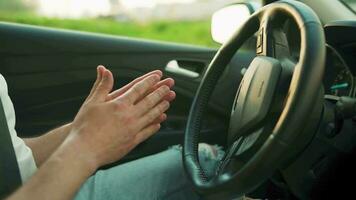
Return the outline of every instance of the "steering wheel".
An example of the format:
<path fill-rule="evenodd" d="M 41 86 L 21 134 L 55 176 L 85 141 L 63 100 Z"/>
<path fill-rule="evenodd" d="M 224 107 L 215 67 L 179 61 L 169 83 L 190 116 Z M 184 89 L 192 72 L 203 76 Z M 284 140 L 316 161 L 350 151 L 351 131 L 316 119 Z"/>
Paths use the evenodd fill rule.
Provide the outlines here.
<path fill-rule="evenodd" d="M 310 116 L 316 106 L 322 104 L 319 97 L 322 97 L 322 79 L 325 61 L 325 40 L 322 26 L 316 14 L 307 6 L 297 1 L 286 0 L 266 5 L 251 16 L 245 23 L 219 50 L 212 61 L 203 77 L 192 104 L 185 132 L 183 154 L 184 168 L 195 189 L 206 198 L 216 199 L 233 198 L 241 196 L 251 191 L 269 177 L 297 152 L 302 150 L 310 140 L 312 134 L 304 130 L 307 123 L 310 123 Z M 228 146 L 226 154 L 212 177 L 208 177 L 204 170 L 204 166 L 200 165 L 198 155 L 198 146 L 203 115 L 214 88 L 236 51 L 254 34 L 257 34 L 256 56 L 246 71 L 237 91 L 232 107 L 227 139 Z M 300 36 L 300 49 L 298 58 L 294 61 L 288 57 L 289 48 L 286 36 L 280 33 L 287 19 L 295 24 Z"/>

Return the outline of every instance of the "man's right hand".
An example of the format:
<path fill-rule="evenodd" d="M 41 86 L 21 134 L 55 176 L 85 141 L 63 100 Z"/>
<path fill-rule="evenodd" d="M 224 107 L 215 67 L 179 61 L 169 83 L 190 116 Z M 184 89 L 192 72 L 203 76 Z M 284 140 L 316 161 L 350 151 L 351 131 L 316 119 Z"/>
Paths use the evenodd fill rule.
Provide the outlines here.
<path fill-rule="evenodd" d="M 161 73 L 153 73 L 136 80 L 130 85 L 114 92 L 110 94 L 113 86 L 113 76 L 111 72 L 104 68 L 98 67 L 98 78 L 90 94 L 80 109 L 73 122 L 71 132 L 63 145 L 72 144 L 76 146 L 82 158 L 87 160 L 96 168 L 111 163 L 120 159 L 133 149 L 137 145 L 159 130 L 161 122 L 166 119 L 165 111 L 169 108 L 169 102 L 174 96 L 170 88 L 173 84 L 163 84 L 159 82 L 161 78 Z"/>

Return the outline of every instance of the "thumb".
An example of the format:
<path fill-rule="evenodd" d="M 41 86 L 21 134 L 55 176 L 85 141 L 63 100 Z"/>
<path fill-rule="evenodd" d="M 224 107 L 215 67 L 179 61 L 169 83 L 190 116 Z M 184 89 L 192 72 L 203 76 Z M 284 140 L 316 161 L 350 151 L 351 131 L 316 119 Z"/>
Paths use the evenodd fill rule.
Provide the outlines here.
<path fill-rule="evenodd" d="M 102 75 L 102 79 L 93 93 L 92 97 L 94 101 L 98 102 L 102 102 L 105 101 L 106 98 L 108 94 L 109 94 L 113 87 L 114 81 L 112 73 L 108 70 L 106 68 Z"/>
<path fill-rule="evenodd" d="M 105 70 L 106 70 L 104 66 L 100 65 L 97 68 L 97 77 L 95 82 L 87 98 L 88 99 L 90 99 L 91 98 L 93 94 L 96 90 L 103 77 L 103 75 L 102 75 Z"/>

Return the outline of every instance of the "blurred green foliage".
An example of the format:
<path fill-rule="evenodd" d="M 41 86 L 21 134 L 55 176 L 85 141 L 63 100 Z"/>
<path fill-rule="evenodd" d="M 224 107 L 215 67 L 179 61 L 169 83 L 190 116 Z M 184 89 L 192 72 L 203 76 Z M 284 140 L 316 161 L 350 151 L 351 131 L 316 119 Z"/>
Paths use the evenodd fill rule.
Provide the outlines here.
<path fill-rule="evenodd" d="M 0 12 L 3 11 L 9 11 L 11 10 L 12 12 L 28 10 L 29 9 L 23 2 L 23 0 L 0 0 Z"/>
<path fill-rule="evenodd" d="M 66 19 L 48 18 L 37 16 L 28 12 L 9 12 L 0 10 L 0 21 L 3 21 L 19 23 L 52 27 L 82 31 L 103 33 L 107 34 L 142 38 L 190 44 L 214 47 L 219 46 L 211 39 L 210 30 L 210 21 L 168 21 L 152 22 L 147 24 L 143 24 L 127 22 L 119 22 L 109 18 L 89 19 L 81 19 L 77 20 L 73 19 Z M 18 0 L 0 0 L 0 1 L 12 1 L 16 2 Z"/>

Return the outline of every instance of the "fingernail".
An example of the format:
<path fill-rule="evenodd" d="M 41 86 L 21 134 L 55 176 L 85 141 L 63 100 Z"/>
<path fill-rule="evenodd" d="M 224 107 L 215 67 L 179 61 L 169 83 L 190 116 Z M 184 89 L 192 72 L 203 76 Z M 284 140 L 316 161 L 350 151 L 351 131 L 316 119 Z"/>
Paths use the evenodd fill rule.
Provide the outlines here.
<path fill-rule="evenodd" d="M 169 78 L 172 80 L 172 85 L 176 84 L 175 83 L 175 80 L 173 78 Z"/>
<path fill-rule="evenodd" d="M 162 120 L 166 120 L 167 119 L 167 115 L 164 113 L 163 112 L 162 119 Z"/>
<path fill-rule="evenodd" d="M 153 75 L 152 78 L 153 82 L 156 82 L 160 80 L 160 77 L 157 75 Z"/>
<path fill-rule="evenodd" d="M 168 86 L 164 85 L 160 87 L 162 88 L 161 89 L 164 93 L 169 92 L 170 88 Z"/>
<path fill-rule="evenodd" d="M 103 73 L 103 80 L 107 80 L 108 78 L 108 70 L 105 69 Z"/>
<path fill-rule="evenodd" d="M 175 83 L 174 79 L 170 78 L 168 78 L 168 84 L 167 84 L 170 88 L 174 86 L 175 84 Z"/>
<path fill-rule="evenodd" d="M 169 106 L 169 102 L 167 101 L 163 101 L 163 106 L 166 108 L 170 107 Z"/>
<path fill-rule="evenodd" d="M 163 74 L 161 70 L 157 70 L 158 75 L 161 77 Z"/>
<path fill-rule="evenodd" d="M 171 89 L 170 94 L 173 99 L 174 97 L 175 99 L 176 95 L 175 91 L 172 91 Z"/>
<path fill-rule="evenodd" d="M 97 69 L 103 68 L 104 69 L 106 68 L 102 65 L 98 65 Z"/>

